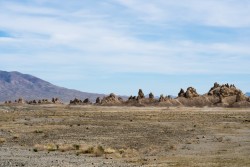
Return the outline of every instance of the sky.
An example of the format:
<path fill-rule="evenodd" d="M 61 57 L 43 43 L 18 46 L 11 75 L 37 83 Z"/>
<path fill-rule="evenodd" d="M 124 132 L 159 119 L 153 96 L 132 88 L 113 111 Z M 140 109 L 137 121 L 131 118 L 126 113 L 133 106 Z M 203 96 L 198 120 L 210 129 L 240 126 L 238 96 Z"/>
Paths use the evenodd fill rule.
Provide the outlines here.
<path fill-rule="evenodd" d="M 212 87 L 214 82 L 234 84 L 244 92 L 250 91 L 250 0 L 142 0 L 21 0 L 0 0 L 0 70 L 9 71 L 17 71 L 36 76 L 57 85 L 86 92 L 101 93 L 107 94 L 113 92 L 120 95 L 136 95 L 140 87 L 147 94 L 152 91 L 155 95 L 177 95 L 180 89 L 194 86 L 199 94 L 205 93 Z"/>

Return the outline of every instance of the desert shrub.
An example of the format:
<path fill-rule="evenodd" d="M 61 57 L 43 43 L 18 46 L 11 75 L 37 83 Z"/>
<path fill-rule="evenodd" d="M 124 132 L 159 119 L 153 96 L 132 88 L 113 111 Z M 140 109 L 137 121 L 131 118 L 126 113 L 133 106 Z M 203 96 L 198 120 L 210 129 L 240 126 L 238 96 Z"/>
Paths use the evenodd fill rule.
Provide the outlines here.
<path fill-rule="evenodd" d="M 94 148 L 94 154 L 97 156 L 102 156 L 104 153 L 104 148 L 102 146 L 98 145 L 98 146 Z"/>
<path fill-rule="evenodd" d="M 20 136 L 18 134 L 14 134 L 13 137 L 13 139 L 18 139 Z"/>
<path fill-rule="evenodd" d="M 41 130 L 35 130 L 34 133 L 43 133 L 43 131 Z"/>
<path fill-rule="evenodd" d="M 94 152 L 94 148 L 95 147 L 91 146 L 84 152 L 87 154 L 92 154 Z"/>
<path fill-rule="evenodd" d="M 83 154 L 91 154 L 97 156 L 101 156 L 105 154 L 112 154 L 116 152 L 116 150 L 110 148 L 106 149 L 104 149 L 104 147 L 100 145 L 94 146 L 88 145 L 72 144 L 74 145 L 64 144 L 53 144 L 51 143 L 46 145 L 36 144 L 33 149 L 34 152 L 43 151 L 49 151 L 47 152 L 54 151 L 59 151 L 63 152 L 68 151 L 72 151 L 77 150 L 76 155 Z"/>
<path fill-rule="evenodd" d="M 54 144 L 48 144 L 46 147 L 47 151 L 56 151 L 58 148 L 58 146 Z"/>
<path fill-rule="evenodd" d="M 7 141 L 6 140 L 5 138 L 4 138 L 0 138 L 0 144 L 1 144 Z"/>
<path fill-rule="evenodd" d="M 73 146 L 75 150 L 79 150 L 80 149 L 80 145 L 78 144 L 74 144 Z"/>

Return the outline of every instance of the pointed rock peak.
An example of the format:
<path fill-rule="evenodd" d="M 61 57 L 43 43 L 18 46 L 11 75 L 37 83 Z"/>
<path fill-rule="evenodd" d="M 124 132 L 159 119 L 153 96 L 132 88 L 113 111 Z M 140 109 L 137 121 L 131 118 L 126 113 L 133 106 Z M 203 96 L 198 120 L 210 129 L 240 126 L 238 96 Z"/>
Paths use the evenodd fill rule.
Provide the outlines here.
<path fill-rule="evenodd" d="M 144 94 L 142 90 L 143 89 L 139 89 L 138 94 L 138 98 L 140 99 L 145 98 Z"/>

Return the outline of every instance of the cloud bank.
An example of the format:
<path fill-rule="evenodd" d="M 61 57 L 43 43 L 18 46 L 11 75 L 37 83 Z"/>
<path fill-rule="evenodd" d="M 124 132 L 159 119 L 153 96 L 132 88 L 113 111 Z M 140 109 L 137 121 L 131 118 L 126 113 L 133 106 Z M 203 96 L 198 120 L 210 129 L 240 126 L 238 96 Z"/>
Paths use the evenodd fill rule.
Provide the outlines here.
<path fill-rule="evenodd" d="M 13 69 L 50 78 L 55 81 L 60 80 L 83 78 L 103 77 L 119 73 L 125 74 L 138 73 L 149 73 L 167 75 L 198 75 L 202 74 L 207 75 L 250 74 L 250 51 L 249 47 L 250 41 L 249 37 L 250 33 L 250 2 L 246 0 L 239 1 L 235 0 L 178 0 L 174 1 L 168 0 L 128 0 L 84 1 L 77 0 L 69 1 L 50 0 L 34 1 L 29 0 L 23 1 L 11 0 L 13 1 L 0 1 L 0 66 L 7 71 Z M 49 77 L 63 72 L 64 77 Z"/>

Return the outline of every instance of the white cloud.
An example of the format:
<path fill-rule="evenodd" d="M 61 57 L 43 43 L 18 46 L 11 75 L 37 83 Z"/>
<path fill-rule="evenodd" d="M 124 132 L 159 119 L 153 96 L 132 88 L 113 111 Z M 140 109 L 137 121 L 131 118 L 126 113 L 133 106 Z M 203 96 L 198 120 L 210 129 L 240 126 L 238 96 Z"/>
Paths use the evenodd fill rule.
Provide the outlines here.
<path fill-rule="evenodd" d="M 137 1 L 129 0 L 114 0 L 125 6 L 139 18 L 149 23 L 153 21 L 153 25 L 155 22 L 173 24 L 173 23 L 186 24 L 190 23 L 193 24 L 213 26 L 232 27 L 250 27 L 250 18 L 248 17 L 250 14 L 250 1 L 246 0 L 240 0 L 242 1 L 234 0 L 174 0 L 176 1 L 168 0 L 156 0 L 152 1 L 146 0 L 135 0 Z"/>
<path fill-rule="evenodd" d="M 57 9 L 48 6 L 42 7 L 21 5 L 13 4 L 13 7 L 6 4 L 0 8 L 0 28 L 10 32 L 14 35 L 14 38 L 0 38 L 0 49 L 6 47 L 13 50 L 12 53 L 0 53 L 0 57 L 1 61 L 11 67 L 25 66 L 43 69 L 44 64 L 52 71 L 56 68 L 66 71 L 76 71 L 80 74 L 82 70 L 97 71 L 105 73 L 120 72 L 144 72 L 170 74 L 197 73 L 221 74 L 242 73 L 250 74 L 248 65 L 250 61 L 248 58 L 250 54 L 249 43 L 233 42 L 213 42 L 207 43 L 195 42 L 190 39 L 173 40 L 169 39 L 145 40 L 138 38 L 133 34 L 141 32 L 133 32 L 133 25 L 129 25 L 130 22 L 120 21 L 124 18 L 118 18 L 118 20 L 110 20 L 110 14 L 105 14 L 93 12 L 89 9 L 83 9 L 66 13 L 63 9 Z M 178 26 L 180 21 L 184 24 L 200 24 L 231 27 L 244 27 L 250 25 L 249 18 L 242 15 L 249 14 L 247 10 L 249 7 L 247 1 L 239 5 L 235 5 L 236 1 L 217 1 L 213 0 L 209 1 L 169 1 L 115 0 L 123 5 L 127 6 L 127 11 L 122 10 L 126 13 L 132 13 L 131 20 L 133 15 L 146 23 L 137 23 L 142 26 L 147 26 L 147 24 L 170 24 L 173 26 Z M 68 69 L 67 66 L 76 66 L 76 70 Z M 21 62 L 14 66 L 13 61 Z"/>

